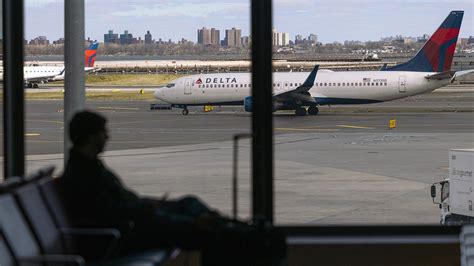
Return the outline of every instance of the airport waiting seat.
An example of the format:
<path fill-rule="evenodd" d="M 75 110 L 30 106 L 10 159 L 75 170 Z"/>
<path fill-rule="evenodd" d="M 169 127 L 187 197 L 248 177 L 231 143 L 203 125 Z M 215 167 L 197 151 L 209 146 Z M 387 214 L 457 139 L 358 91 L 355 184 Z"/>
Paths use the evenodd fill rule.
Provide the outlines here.
<path fill-rule="evenodd" d="M 58 235 L 45 216 L 36 213 L 25 216 L 34 218 L 31 222 L 23 216 L 19 207 L 12 194 L 7 193 L 0 196 L 0 226 L 4 231 L 4 242 L 9 243 L 1 248 L 7 254 L 8 249 L 4 247 L 10 247 L 14 262 L 30 265 L 69 265 L 85 265 L 86 261 L 83 257 L 78 255 L 65 253 L 66 248 L 62 245 Z M 87 265 L 120 265 L 143 266 L 150 266 L 159 265 L 167 260 L 168 256 L 167 252 L 151 251 L 119 258 L 95 260 L 87 261 Z M 21 191 L 15 192 L 18 196 L 24 193 L 35 193 L 29 186 Z M 28 223 L 40 229 L 41 233 L 34 230 L 30 230 Z M 36 196 L 26 199 L 30 205 L 29 199 L 37 199 Z M 74 230 L 70 229 L 65 233 L 74 232 Z M 27 212 L 32 210 L 32 206 Z M 84 232 L 78 232 L 80 235 Z M 38 205 L 33 206 L 38 207 Z"/>
<path fill-rule="evenodd" d="M 21 186 L 24 182 L 24 180 L 22 177 L 18 177 L 14 176 L 16 177 L 11 177 L 7 179 L 0 183 L 0 195 L 9 192 L 17 187 Z"/>
<path fill-rule="evenodd" d="M 15 264 L 15 262 L 13 256 L 9 247 L 1 231 L 0 232 L 0 265 L 5 266 L 14 266 Z"/>
<path fill-rule="evenodd" d="M 92 233 L 90 231 L 55 227 L 56 226 L 45 203 L 42 198 L 38 187 L 33 181 L 16 189 L 14 192 L 26 218 L 30 225 L 38 241 L 39 246 L 43 253 L 50 254 L 60 254 L 73 253 L 74 247 L 73 245 L 74 241 L 67 241 L 69 236 L 86 236 Z M 97 232 L 93 231 L 95 237 L 100 237 L 104 236 L 110 238 L 110 244 L 109 249 L 112 249 L 114 244 L 118 239 L 120 235 L 118 231 L 114 229 L 106 229 Z M 107 258 L 108 252 L 99 252 Z"/>
<path fill-rule="evenodd" d="M 13 195 L 9 193 L 0 195 L 0 227 L 3 233 L 2 239 L 4 252 L 10 254 L 6 252 L 7 249 L 5 243 L 8 243 L 14 261 L 19 264 L 19 262 L 29 262 L 29 265 L 33 265 L 43 263 L 53 262 L 59 265 L 84 265 L 84 260 L 79 256 L 74 255 L 54 254 L 43 256 L 37 243 L 13 197 Z"/>
<path fill-rule="evenodd" d="M 98 259 L 97 252 L 91 252 L 91 246 L 99 249 L 98 255 L 102 254 L 101 258 L 106 259 L 112 256 L 121 237 L 120 231 L 110 228 L 71 228 L 66 210 L 57 184 L 58 180 L 47 175 L 36 182 L 22 186 L 15 191 L 15 193 L 24 210 L 27 217 L 32 223 L 32 227 L 38 234 L 38 240 L 42 247 L 48 252 L 64 252 L 84 254 L 89 258 Z M 112 260 L 114 264 L 120 264 L 124 262 L 142 265 L 159 265 L 168 259 L 174 250 L 153 249 L 126 256 L 127 257 Z M 61 244 L 67 248 L 65 250 L 61 248 Z M 101 261 L 101 265 L 105 263 L 105 261 Z M 61 235 L 65 237 L 57 237 Z"/>

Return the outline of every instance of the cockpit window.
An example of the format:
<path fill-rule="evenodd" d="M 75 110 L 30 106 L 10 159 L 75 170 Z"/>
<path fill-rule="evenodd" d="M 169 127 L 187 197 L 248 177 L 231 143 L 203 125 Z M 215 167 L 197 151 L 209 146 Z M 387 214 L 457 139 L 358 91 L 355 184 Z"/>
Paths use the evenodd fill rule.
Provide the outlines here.
<path fill-rule="evenodd" d="M 165 86 L 169 88 L 176 86 L 175 85 L 174 83 L 170 83 Z"/>

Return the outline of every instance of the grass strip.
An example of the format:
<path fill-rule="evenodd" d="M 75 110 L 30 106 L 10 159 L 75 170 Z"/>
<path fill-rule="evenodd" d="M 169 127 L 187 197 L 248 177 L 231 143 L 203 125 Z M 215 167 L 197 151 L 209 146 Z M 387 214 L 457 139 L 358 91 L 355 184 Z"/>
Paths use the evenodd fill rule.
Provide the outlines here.
<path fill-rule="evenodd" d="M 86 85 L 113 85 L 128 86 L 153 85 L 157 85 L 157 86 L 169 83 L 171 81 L 183 76 L 184 75 L 166 74 L 101 74 L 91 74 L 86 76 Z M 62 81 L 54 82 L 51 84 L 64 84 L 63 80 Z"/>

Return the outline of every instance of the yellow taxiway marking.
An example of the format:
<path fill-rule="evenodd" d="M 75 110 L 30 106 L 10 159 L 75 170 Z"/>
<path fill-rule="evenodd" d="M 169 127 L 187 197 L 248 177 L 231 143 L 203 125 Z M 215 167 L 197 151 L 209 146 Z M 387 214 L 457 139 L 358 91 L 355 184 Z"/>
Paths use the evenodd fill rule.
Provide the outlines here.
<path fill-rule="evenodd" d="M 25 137 L 40 136 L 40 134 L 38 133 L 25 133 Z"/>
<path fill-rule="evenodd" d="M 96 109 L 111 110 L 139 110 L 139 108 L 125 107 L 99 107 Z"/>
<path fill-rule="evenodd" d="M 339 131 L 339 129 L 323 129 L 307 128 L 275 128 L 275 130 L 292 131 Z"/>
<path fill-rule="evenodd" d="M 356 126 L 350 125 L 335 125 L 338 127 L 347 128 L 362 129 L 373 129 L 373 127 Z"/>
<path fill-rule="evenodd" d="M 441 167 L 438 169 L 445 170 L 449 170 L 449 167 Z"/>

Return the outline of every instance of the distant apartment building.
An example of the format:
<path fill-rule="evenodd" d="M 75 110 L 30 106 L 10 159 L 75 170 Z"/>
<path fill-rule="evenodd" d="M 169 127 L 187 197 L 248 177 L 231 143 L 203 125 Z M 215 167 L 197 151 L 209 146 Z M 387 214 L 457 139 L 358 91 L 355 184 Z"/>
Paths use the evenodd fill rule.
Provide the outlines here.
<path fill-rule="evenodd" d="M 145 41 L 144 39 L 145 44 L 151 44 L 153 43 L 152 34 L 151 35 L 150 31 L 147 31 L 146 35 L 145 33 Z"/>
<path fill-rule="evenodd" d="M 419 37 L 417 37 L 417 42 L 420 43 L 424 43 L 428 41 L 430 37 L 431 36 L 427 34 L 423 34 L 423 36 Z"/>
<path fill-rule="evenodd" d="M 303 36 L 298 34 L 298 35 L 295 36 L 295 39 L 294 44 L 297 46 L 314 46 L 318 44 L 318 38 L 316 34 L 310 34 L 307 38 L 303 38 Z"/>
<path fill-rule="evenodd" d="M 220 31 L 215 29 L 216 28 L 211 28 L 211 44 L 215 46 L 220 46 Z"/>
<path fill-rule="evenodd" d="M 303 44 L 303 39 L 302 35 L 296 35 L 295 38 L 294 44 L 297 45 L 303 45 L 304 43 Z"/>
<path fill-rule="evenodd" d="M 279 47 L 280 46 L 288 46 L 290 41 L 289 33 L 279 32 L 276 31 L 276 29 L 273 29 L 273 46 Z"/>
<path fill-rule="evenodd" d="M 39 36 L 33 39 L 28 43 L 31 45 L 49 45 L 50 42 L 49 41 L 46 36 Z"/>
<path fill-rule="evenodd" d="M 472 45 L 474 45 L 474 36 L 470 36 L 467 42 L 467 44 Z"/>
<path fill-rule="evenodd" d="M 118 34 L 114 33 L 113 34 L 113 30 L 109 30 L 107 34 L 104 34 L 104 44 L 119 44 L 120 42 L 120 38 L 119 40 Z"/>
<path fill-rule="evenodd" d="M 221 45 L 220 35 L 220 31 L 213 28 L 209 29 L 205 27 L 201 28 L 203 29 L 198 29 L 198 44 L 206 45 L 210 45 L 217 46 Z"/>
<path fill-rule="evenodd" d="M 65 43 L 65 39 L 63 38 L 59 38 L 58 40 L 54 41 L 53 42 L 54 45 L 60 45 Z"/>
<path fill-rule="evenodd" d="M 275 46 L 279 46 L 278 43 L 279 42 L 278 38 L 278 34 L 276 30 L 277 29 L 273 29 L 272 32 L 272 44 L 275 48 Z"/>
<path fill-rule="evenodd" d="M 120 44 L 122 45 L 126 45 L 133 44 L 138 42 L 136 38 L 134 38 L 132 34 L 127 31 L 129 30 L 125 30 L 123 34 L 120 34 Z"/>
<path fill-rule="evenodd" d="M 201 28 L 203 29 L 198 29 L 197 33 L 198 37 L 198 44 L 206 45 L 210 45 L 211 43 L 211 29 L 209 29 L 205 27 Z"/>
<path fill-rule="evenodd" d="M 226 30 L 224 42 L 224 46 L 231 47 L 241 47 L 241 29 L 236 29 L 234 26 L 232 29 L 228 30 Z"/>
<path fill-rule="evenodd" d="M 318 40 L 318 38 L 316 34 L 310 34 L 308 37 L 309 44 L 313 46 L 317 44 Z"/>

